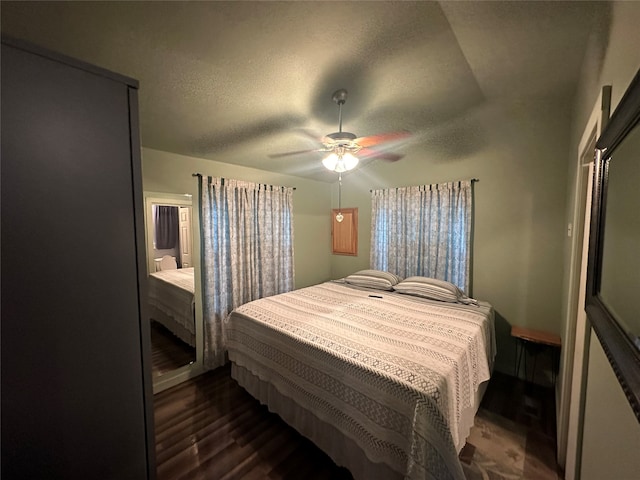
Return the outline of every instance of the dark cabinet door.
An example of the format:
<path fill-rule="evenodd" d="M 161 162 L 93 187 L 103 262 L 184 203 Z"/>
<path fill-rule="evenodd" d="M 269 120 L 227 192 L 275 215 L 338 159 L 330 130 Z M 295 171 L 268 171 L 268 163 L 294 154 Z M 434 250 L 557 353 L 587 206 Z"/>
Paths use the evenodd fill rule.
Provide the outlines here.
<path fill-rule="evenodd" d="M 140 156 L 131 152 L 137 145 L 137 132 L 132 130 L 130 104 L 136 88 L 117 78 L 69 61 L 36 53 L 2 41 L 1 128 L 1 274 L 2 478 L 88 478 L 139 479 L 151 476 L 149 450 L 151 445 L 143 364 L 137 242 L 143 240 L 136 237 L 136 196 L 134 176 Z"/>

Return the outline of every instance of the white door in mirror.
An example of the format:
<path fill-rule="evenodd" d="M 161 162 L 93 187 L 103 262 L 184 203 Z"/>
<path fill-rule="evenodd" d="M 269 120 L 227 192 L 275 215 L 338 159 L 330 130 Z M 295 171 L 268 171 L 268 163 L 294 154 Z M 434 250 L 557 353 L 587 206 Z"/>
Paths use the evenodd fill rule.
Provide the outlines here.
<path fill-rule="evenodd" d="M 179 221 L 180 243 L 180 251 L 182 268 L 187 268 L 192 266 L 192 256 L 191 247 L 192 243 L 191 232 L 191 207 L 179 207 Z"/>

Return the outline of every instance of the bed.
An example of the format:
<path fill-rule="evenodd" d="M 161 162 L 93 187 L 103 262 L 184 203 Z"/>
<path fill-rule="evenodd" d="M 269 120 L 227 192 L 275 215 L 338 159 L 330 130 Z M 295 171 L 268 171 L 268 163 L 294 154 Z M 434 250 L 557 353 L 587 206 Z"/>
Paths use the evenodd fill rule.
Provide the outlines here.
<path fill-rule="evenodd" d="M 350 285 L 342 279 L 254 301 L 237 308 L 225 319 L 224 332 L 233 378 L 252 395 L 327 453 L 337 464 L 348 467 L 355 479 L 464 479 L 458 453 L 464 445 L 492 369 L 495 352 L 494 313 L 491 305 L 481 302 L 466 304 L 438 301 L 407 294 Z"/>
<path fill-rule="evenodd" d="M 195 346 L 195 330 L 194 267 L 159 271 L 149 275 L 149 301 L 150 317 L 161 324 L 183 341 L 193 347 Z"/>

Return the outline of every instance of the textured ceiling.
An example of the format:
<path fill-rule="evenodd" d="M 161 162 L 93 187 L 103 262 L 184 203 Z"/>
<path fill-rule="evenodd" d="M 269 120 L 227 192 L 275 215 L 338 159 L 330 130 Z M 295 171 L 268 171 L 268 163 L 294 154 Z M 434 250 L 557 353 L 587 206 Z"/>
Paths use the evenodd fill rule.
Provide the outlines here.
<path fill-rule="evenodd" d="M 572 99 L 589 34 L 605 4 L 591 2 L 133 2 L 1 2 L 2 34 L 17 37 L 139 80 L 141 143 L 146 147 L 328 181 L 336 179 L 321 168 L 319 152 L 281 158 L 269 158 L 270 154 L 318 147 L 307 135 L 310 131 L 319 137 L 338 130 L 338 110 L 330 95 L 341 87 L 350 92 L 343 110 L 343 129 L 364 136 L 389 131 L 410 130 L 413 147 L 428 138 L 429 131 L 486 102 L 509 102 L 528 97 Z M 400 153 L 412 146 L 405 142 L 390 146 Z"/>

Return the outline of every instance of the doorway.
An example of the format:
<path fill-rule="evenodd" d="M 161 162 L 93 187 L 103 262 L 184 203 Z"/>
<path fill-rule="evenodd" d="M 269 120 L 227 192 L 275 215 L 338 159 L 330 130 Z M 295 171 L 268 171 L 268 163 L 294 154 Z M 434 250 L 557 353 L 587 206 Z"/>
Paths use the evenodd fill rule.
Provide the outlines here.
<path fill-rule="evenodd" d="M 566 323 L 563 342 L 564 347 L 561 360 L 561 379 L 559 393 L 560 397 L 557 428 L 558 436 L 558 464 L 565 469 L 565 479 L 570 480 L 578 479 L 580 475 L 579 469 L 581 453 L 583 419 L 590 330 L 586 316 L 585 307 L 586 280 L 592 189 L 594 166 L 593 162 L 596 142 L 609 117 L 610 109 L 611 87 L 605 85 L 592 112 L 578 149 L 573 222 L 568 227 L 568 235 L 572 237 L 570 272 Z"/>

